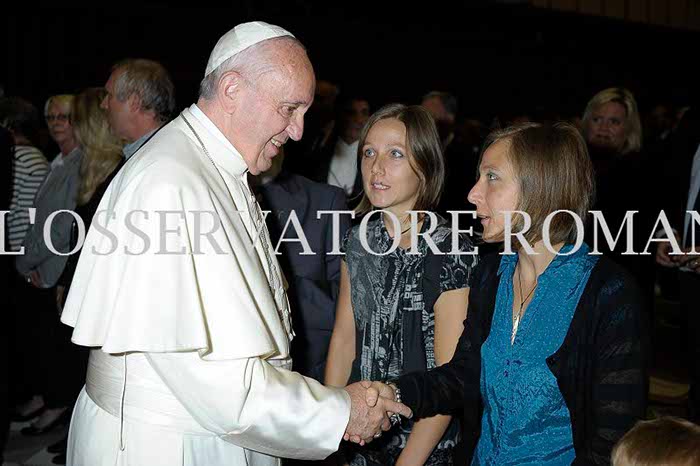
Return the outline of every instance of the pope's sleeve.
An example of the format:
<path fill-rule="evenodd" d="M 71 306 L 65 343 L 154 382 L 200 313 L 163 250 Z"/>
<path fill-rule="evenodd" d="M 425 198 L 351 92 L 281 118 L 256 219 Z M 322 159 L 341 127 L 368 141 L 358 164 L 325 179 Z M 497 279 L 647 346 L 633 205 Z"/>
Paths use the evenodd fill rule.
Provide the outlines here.
<path fill-rule="evenodd" d="M 238 446 L 273 456 L 315 460 L 322 459 L 338 449 L 350 416 L 350 398 L 343 389 L 327 388 L 316 381 L 291 371 L 276 367 L 261 358 L 214 361 L 202 360 L 196 351 L 176 353 L 146 353 L 147 359 L 164 382 L 200 425 Z"/>
<path fill-rule="evenodd" d="M 269 328 L 280 323 L 275 304 L 254 250 L 248 246 L 246 233 L 238 218 L 231 230 L 221 227 L 198 244 L 196 230 L 198 223 L 206 231 L 205 219 L 225 217 L 226 212 L 219 214 L 205 185 L 191 181 L 195 175 L 176 164 L 160 162 L 143 168 L 138 165 L 125 168 L 126 180 L 116 177 L 97 210 L 106 213 L 94 219 L 110 219 L 93 223 L 86 238 L 61 321 L 74 327 L 72 342 L 91 347 L 101 346 L 104 352 L 115 354 L 131 351 L 150 352 L 198 351 L 203 358 L 211 360 L 236 359 L 268 355 L 278 351 Z"/>

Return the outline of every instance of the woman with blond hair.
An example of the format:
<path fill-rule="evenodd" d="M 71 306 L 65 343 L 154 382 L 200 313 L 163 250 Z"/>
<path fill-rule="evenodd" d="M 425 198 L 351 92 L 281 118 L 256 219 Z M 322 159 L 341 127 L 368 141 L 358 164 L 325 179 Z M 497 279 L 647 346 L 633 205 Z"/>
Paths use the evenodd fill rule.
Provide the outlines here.
<path fill-rule="evenodd" d="M 583 132 L 594 167 L 597 187 L 595 202 L 591 210 L 600 210 L 613 236 L 619 230 L 627 215 L 633 215 L 633 239 L 632 246 L 635 253 L 643 252 L 659 212 L 658 192 L 651 188 L 658 185 L 658 178 L 653 175 L 654 163 L 642 149 L 642 130 L 638 108 L 633 94 L 625 88 L 616 87 L 599 91 L 587 104 L 583 117 Z M 623 254 L 628 250 L 622 239 L 613 247 L 609 246 L 602 234 L 601 227 L 592 222 L 588 226 L 587 239 L 593 245 L 594 229 L 598 230 L 598 250 L 607 255 L 633 275 L 639 284 L 645 300 L 652 303 L 655 276 L 653 256 Z M 627 214 L 633 210 L 637 213 Z"/>
<path fill-rule="evenodd" d="M 106 114 L 99 105 L 107 92 L 101 88 L 89 88 L 77 96 L 74 103 L 73 125 L 77 140 L 83 152 L 83 158 L 80 170 L 81 176 L 76 213 L 80 216 L 87 232 L 91 223 L 102 195 L 124 161 L 121 154 L 123 142 L 111 134 Z M 60 282 L 65 288 L 69 286 L 80 254 L 73 254 L 70 258 Z M 73 224 L 73 247 L 77 242 L 77 223 Z M 59 302 L 64 302 L 66 289 L 61 289 L 59 293 Z"/>
<path fill-rule="evenodd" d="M 87 231 L 95 214 L 101 198 L 108 185 L 124 161 L 121 152 L 123 143 L 111 134 L 105 111 L 99 106 L 107 92 L 101 88 L 89 88 L 74 98 L 72 123 L 76 138 L 83 155 L 80 170 L 81 180 L 78 191 L 76 212 L 80 217 Z M 54 378 L 75 400 L 84 382 L 88 353 L 86 349 L 70 343 L 72 328 L 63 326 L 65 330 L 64 341 L 69 347 L 55 353 L 54 370 L 61 371 Z M 76 253 L 70 256 L 59 282 L 56 293 L 57 305 L 62 309 L 80 254 Z M 60 455 L 53 461 L 58 464 L 65 463 L 67 437 L 47 449 Z M 78 225 L 74 220 L 71 233 L 71 250 L 76 248 L 78 241 Z"/>
<path fill-rule="evenodd" d="M 612 87 L 599 92 L 589 101 L 584 112 L 583 119 L 584 135 L 589 146 L 598 149 L 604 149 L 614 154 L 622 155 L 639 152 L 642 146 L 642 127 L 636 101 L 633 94 L 629 90 L 619 87 Z"/>

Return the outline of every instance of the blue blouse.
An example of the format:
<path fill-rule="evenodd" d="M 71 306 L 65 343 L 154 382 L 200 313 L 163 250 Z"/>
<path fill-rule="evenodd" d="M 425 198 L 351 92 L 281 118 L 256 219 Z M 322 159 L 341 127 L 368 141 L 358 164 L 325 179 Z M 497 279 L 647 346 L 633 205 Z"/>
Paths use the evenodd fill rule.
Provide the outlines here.
<path fill-rule="evenodd" d="M 570 465 L 575 457 L 570 415 L 555 378 L 546 364 L 546 359 L 560 348 L 570 326 L 574 312 L 598 257 L 588 255 L 589 249 L 585 244 L 572 255 L 562 255 L 573 250 L 573 245 L 565 245 L 538 279 L 538 285 L 521 321 L 512 345 L 513 276 L 518 259 L 517 254 L 503 256 L 498 273 L 501 277 L 496 299 L 496 306 L 490 333 L 482 348 L 481 394 L 484 404 L 481 433 L 472 465 Z"/>

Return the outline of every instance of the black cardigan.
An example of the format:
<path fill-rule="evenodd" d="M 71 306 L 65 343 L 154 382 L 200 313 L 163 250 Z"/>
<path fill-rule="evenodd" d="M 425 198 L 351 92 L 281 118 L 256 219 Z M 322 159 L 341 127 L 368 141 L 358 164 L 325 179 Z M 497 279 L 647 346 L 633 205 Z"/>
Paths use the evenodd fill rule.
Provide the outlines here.
<path fill-rule="evenodd" d="M 574 465 L 591 465 L 610 464 L 611 449 L 624 433 L 645 416 L 648 385 L 646 315 L 639 288 L 629 274 L 609 259 L 602 256 L 593 269 L 575 312 L 562 346 L 546 361 L 555 378 L 571 415 L 573 440 L 576 457 Z M 471 286 L 467 319 L 454 356 L 449 363 L 427 372 L 415 372 L 401 376 L 396 382 L 401 391 L 403 402 L 411 408 L 417 418 L 450 413 L 464 406 L 464 442 L 467 458 L 470 463 L 480 434 L 483 407 L 480 392 L 481 346 L 489 336 L 499 281 L 498 271 L 501 256 L 494 254 L 484 258 L 475 272 Z"/>

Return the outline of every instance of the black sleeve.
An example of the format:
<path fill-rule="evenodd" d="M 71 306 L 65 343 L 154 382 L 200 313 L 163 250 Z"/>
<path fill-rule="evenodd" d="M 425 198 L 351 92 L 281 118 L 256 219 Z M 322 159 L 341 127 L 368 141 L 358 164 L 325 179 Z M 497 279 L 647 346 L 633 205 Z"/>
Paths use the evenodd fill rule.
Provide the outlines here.
<path fill-rule="evenodd" d="M 481 357 L 481 346 L 489 334 L 498 283 L 497 273 L 501 257 L 497 253 L 482 256 L 472 275 L 470 289 L 468 309 L 463 332 L 459 340 L 452 361 L 426 372 L 414 372 L 402 375 L 395 382 L 401 391 L 402 401 L 412 409 L 416 418 L 430 417 L 439 414 L 452 414 L 458 407 L 464 407 L 463 432 L 477 440 L 480 427 L 481 398 L 480 389 Z"/>
<path fill-rule="evenodd" d="M 478 287 L 471 289 L 468 310 L 463 332 L 459 340 L 453 357 L 450 362 L 426 372 L 414 372 L 403 375 L 395 381 L 400 389 L 403 402 L 412 409 L 416 418 L 430 417 L 439 414 L 453 414 L 458 408 L 466 406 L 465 413 L 472 417 L 477 417 L 480 403 L 480 352 L 484 330 L 483 313 L 479 308 L 478 299 L 472 299 L 479 291 Z"/>
<path fill-rule="evenodd" d="M 645 418 L 648 388 L 647 357 L 648 353 L 647 324 L 646 319 L 647 313 L 641 293 L 635 282 L 628 278 L 614 278 L 604 285 L 599 294 L 597 305 L 601 316 L 596 333 L 592 377 L 592 415 L 586 442 L 585 451 L 577 453 L 578 464 L 610 464 L 610 457 L 612 449 L 617 442 L 636 422 Z"/>
<path fill-rule="evenodd" d="M 450 362 L 426 372 L 414 372 L 400 376 L 395 382 L 401 391 L 402 402 L 411 408 L 416 419 L 430 417 L 438 414 L 449 414 L 463 405 L 464 389 L 464 383 L 466 372 L 466 362 L 469 358 L 469 349 L 470 343 L 466 337 L 469 327 L 469 318 L 465 322 L 465 330 L 460 338 L 455 354 Z"/>

